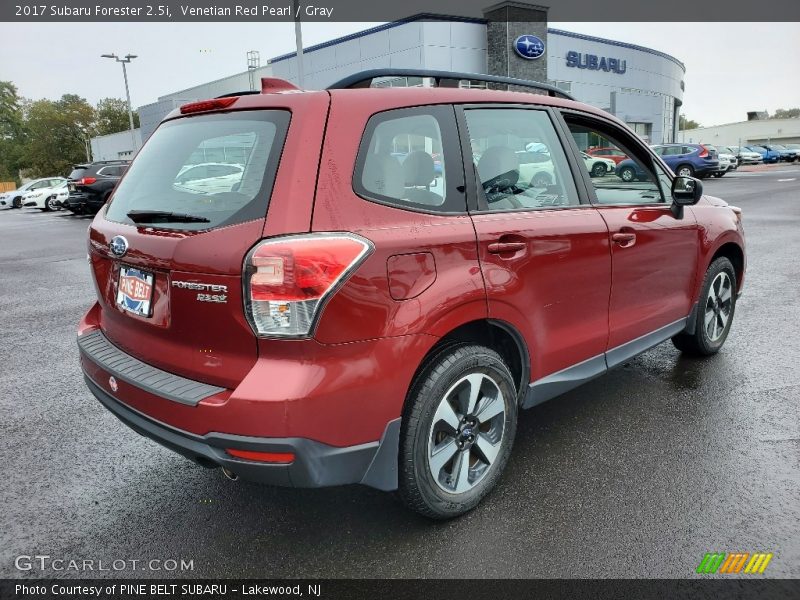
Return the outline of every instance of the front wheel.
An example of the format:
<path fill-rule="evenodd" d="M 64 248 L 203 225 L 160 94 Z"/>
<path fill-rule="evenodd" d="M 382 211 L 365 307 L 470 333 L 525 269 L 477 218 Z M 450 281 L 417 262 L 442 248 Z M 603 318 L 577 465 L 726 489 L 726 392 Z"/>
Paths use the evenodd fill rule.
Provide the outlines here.
<path fill-rule="evenodd" d="M 606 172 L 606 166 L 602 163 L 595 163 L 592 168 L 591 173 L 592 177 L 603 177 Z"/>
<path fill-rule="evenodd" d="M 458 516 L 474 508 L 495 485 L 499 479 L 511 452 L 517 424 L 517 395 L 512 375 L 502 358 L 493 350 L 479 345 L 459 344 L 444 349 L 429 362 L 410 390 L 402 421 L 399 460 L 399 495 L 408 507 L 430 518 L 444 519 Z"/>
<path fill-rule="evenodd" d="M 11 205 L 12 208 L 17 209 L 21 208 L 22 206 L 22 199 L 20 196 L 16 196 L 18 197 L 13 198 Z"/>
<path fill-rule="evenodd" d="M 694 176 L 694 169 L 689 165 L 680 165 L 676 171 L 676 175 L 683 177 L 690 177 Z"/>
<path fill-rule="evenodd" d="M 680 333 L 672 338 L 675 347 L 686 354 L 701 356 L 709 356 L 718 352 L 726 340 L 732 324 L 735 310 L 737 285 L 735 269 L 727 257 L 719 257 L 710 265 L 705 276 L 698 305 L 694 334 Z"/>
<path fill-rule="evenodd" d="M 60 210 L 60 206 L 55 206 L 55 196 L 50 196 L 45 200 L 44 207 L 44 211 L 53 211 Z"/>

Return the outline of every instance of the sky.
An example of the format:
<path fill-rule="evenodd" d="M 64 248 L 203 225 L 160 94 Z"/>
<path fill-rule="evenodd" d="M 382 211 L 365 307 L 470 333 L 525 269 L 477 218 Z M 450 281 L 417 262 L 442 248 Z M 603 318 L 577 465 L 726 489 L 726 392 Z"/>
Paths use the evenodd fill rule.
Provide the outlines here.
<path fill-rule="evenodd" d="M 113 60 L 99 58 L 102 53 L 139 55 L 127 69 L 133 107 L 154 102 L 159 96 L 246 70 L 246 51 L 259 50 L 263 65 L 268 58 L 295 50 L 293 23 L 77 23 L 68 25 L 56 23 L 0 23 L 0 80 L 12 80 L 24 97 L 58 99 L 63 93 L 75 93 L 94 103 L 105 97 L 125 97 L 121 68 Z M 642 45 L 671 54 L 686 65 L 683 114 L 705 126 L 745 120 L 747 111 L 800 107 L 800 23 L 550 23 L 551 27 Z M 371 27 L 378 23 L 303 23 L 303 42 L 308 46 Z M 741 40 L 750 40 L 746 49 L 741 48 Z"/>

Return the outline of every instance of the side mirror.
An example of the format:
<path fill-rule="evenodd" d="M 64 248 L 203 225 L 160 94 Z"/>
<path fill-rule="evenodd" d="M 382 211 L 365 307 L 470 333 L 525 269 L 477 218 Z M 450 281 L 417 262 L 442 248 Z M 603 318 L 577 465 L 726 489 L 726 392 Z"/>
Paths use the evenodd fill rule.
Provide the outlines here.
<path fill-rule="evenodd" d="M 703 189 L 702 182 L 696 178 L 690 177 L 677 176 L 673 179 L 671 191 L 673 202 L 671 207 L 674 217 L 680 219 L 683 215 L 683 207 L 696 204 L 703 195 Z"/>

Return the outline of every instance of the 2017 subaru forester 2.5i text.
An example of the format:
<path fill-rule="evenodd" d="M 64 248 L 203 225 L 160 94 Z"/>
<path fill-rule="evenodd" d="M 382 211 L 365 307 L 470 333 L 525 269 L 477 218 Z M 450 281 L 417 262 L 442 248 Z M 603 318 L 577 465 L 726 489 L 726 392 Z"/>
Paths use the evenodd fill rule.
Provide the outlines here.
<path fill-rule="evenodd" d="M 728 336 L 746 268 L 741 211 L 703 193 L 701 181 L 676 175 L 619 120 L 544 85 L 516 81 L 548 94 L 460 88 L 450 85 L 406 89 L 369 87 L 373 78 L 394 72 L 363 73 L 324 91 L 301 91 L 280 80 L 264 79 L 262 93 L 225 97 L 187 105 L 169 115 L 145 144 L 89 230 L 89 257 L 98 299 L 82 320 L 77 337 L 87 386 L 100 402 L 131 428 L 207 467 L 222 467 L 227 476 L 278 485 L 309 487 L 358 483 L 398 493 L 411 508 L 436 519 L 451 517 L 473 508 L 496 484 L 511 453 L 518 413 L 583 383 L 669 338 L 683 352 L 706 356 L 718 351 Z M 636 162 L 645 176 L 637 181 L 590 177 L 579 152 L 594 145 L 616 148 Z M 193 180 L 178 176 L 198 164 L 237 165 L 211 186 L 212 173 Z M 440 84 L 460 76 L 431 72 L 431 82 Z"/>

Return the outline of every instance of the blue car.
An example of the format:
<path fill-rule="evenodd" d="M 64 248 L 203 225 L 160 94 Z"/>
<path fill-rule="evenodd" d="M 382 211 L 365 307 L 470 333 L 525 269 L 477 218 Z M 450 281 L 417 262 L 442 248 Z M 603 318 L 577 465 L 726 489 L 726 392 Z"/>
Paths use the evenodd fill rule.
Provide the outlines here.
<path fill-rule="evenodd" d="M 716 149 L 706 147 L 701 144 L 664 144 L 652 146 L 652 148 L 672 170 L 676 175 L 703 178 L 708 176 L 719 170 L 719 161 Z M 626 182 L 647 179 L 644 172 L 632 159 L 626 159 L 618 164 L 615 171 L 616 175 Z"/>
<path fill-rule="evenodd" d="M 761 155 L 764 163 L 778 163 L 781 159 L 781 153 L 779 152 L 764 146 L 750 145 L 752 146 L 747 146 L 747 149 L 758 153 Z"/>

